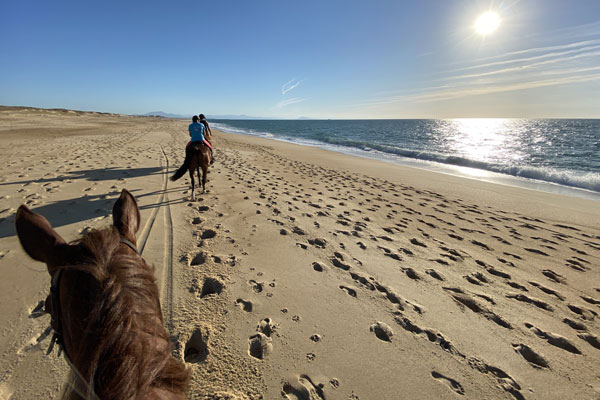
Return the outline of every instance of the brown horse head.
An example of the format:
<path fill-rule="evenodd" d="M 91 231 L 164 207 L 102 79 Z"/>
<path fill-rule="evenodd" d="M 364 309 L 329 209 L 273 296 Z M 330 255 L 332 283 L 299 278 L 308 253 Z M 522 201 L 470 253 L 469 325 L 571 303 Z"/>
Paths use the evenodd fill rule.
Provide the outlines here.
<path fill-rule="evenodd" d="M 58 333 L 61 345 L 78 379 L 84 383 L 82 389 L 80 383 L 73 389 L 86 398 L 97 397 L 101 399 L 161 399 L 184 398 L 190 375 L 181 362 L 174 359 L 171 354 L 172 346 L 163 325 L 158 289 L 152 268 L 138 255 L 135 245 L 140 222 L 140 214 L 135 198 L 124 189 L 113 207 L 113 225 L 101 230 L 92 230 L 77 241 L 67 244 L 44 217 L 33 212 L 23 205 L 17 211 L 16 226 L 19 239 L 26 253 L 36 260 L 46 263 L 52 282 L 52 292 L 46 300 L 46 310 L 51 314 L 54 331 Z"/>

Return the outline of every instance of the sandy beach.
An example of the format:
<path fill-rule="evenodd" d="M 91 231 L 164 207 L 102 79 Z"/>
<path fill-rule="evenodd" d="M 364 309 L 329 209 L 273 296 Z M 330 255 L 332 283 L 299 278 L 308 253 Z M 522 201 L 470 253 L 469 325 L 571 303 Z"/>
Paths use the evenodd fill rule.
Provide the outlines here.
<path fill-rule="evenodd" d="M 112 205 L 124 187 L 136 196 L 143 217 L 137 244 L 159 279 L 163 315 L 178 356 L 193 373 L 189 398 L 200 399 L 600 399 L 600 270 L 600 204 L 595 201 L 482 182 L 260 138 L 214 132 L 216 162 L 210 169 L 207 192 L 190 201 L 189 177 L 171 183 L 167 178 L 183 161 L 188 121 L 71 111 L 0 107 L 0 272 L 0 399 L 55 398 L 60 392 L 69 368 L 57 352 L 45 355 L 50 341 L 49 316 L 41 310 L 51 282 L 45 266 L 29 258 L 19 245 L 14 226 L 15 211 L 21 203 L 44 215 L 66 240 L 75 240 L 82 232 L 110 224 Z"/>

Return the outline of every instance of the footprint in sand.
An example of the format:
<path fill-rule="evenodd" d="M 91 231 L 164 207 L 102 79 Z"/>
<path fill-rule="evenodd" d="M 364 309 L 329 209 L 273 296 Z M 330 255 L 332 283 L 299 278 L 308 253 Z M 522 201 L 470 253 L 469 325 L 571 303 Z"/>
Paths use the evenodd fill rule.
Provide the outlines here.
<path fill-rule="evenodd" d="M 512 344 L 515 351 L 525 358 L 533 367 L 538 368 L 549 368 L 549 365 L 546 359 L 528 346 L 524 344 Z"/>
<path fill-rule="evenodd" d="M 238 307 L 244 311 L 248 312 L 252 312 L 253 308 L 253 304 L 251 301 L 238 298 L 235 303 Z"/>
<path fill-rule="evenodd" d="M 589 309 L 579 306 L 571 304 L 566 305 L 573 313 L 577 314 L 585 320 L 591 321 L 595 319 L 594 318 L 598 316 L 598 313 L 593 310 Z"/>
<path fill-rule="evenodd" d="M 271 319 L 267 317 L 260 321 L 258 325 L 257 326 L 256 331 L 265 335 L 270 338 L 276 329 L 276 325 L 274 325 Z"/>
<path fill-rule="evenodd" d="M 393 335 L 393 332 L 389 325 L 383 322 L 377 321 L 375 323 L 370 326 L 370 331 L 374 333 L 379 340 L 390 342 Z"/>
<path fill-rule="evenodd" d="M 349 295 L 353 297 L 357 297 L 357 289 L 351 286 L 340 285 L 339 288 L 343 290 Z"/>
<path fill-rule="evenodd" d="M 186 342 L 184 350 L 184 358 L 185 362 L 192 363 L 204 362 L 209 355 L 208 344 L 209 337 L 210 333 L 208 327 L 197 327 L 192 334 L 188 341 Z"/>
<path fill-rule="evenodd" d="M 403 268 L 403 270 L 407 276 L 411 279 L 416 280 L 421 280 L 421 276 L 412 268 L 408 267 L 409 268 Z"/>
<path fill-rule="evenodd" d="M 600 341 L 598 337 L 592 334 L 586 333 L 582 334 L 577 335 L 582 339 L 589 343 L 592 346 L 600 350 Z"/>
<path fill-rule="evenodd" d="M 462 385 L 457 381 L 442 374 L 436 371 L 432 371 L 431 374 L 433 378 L 449 386 L 452 390 L 460 395 L 464 395 L 464 389 Z"/>
<path fill-rule="evenodd" d="M 284 383 L 281 394 L 283 398 L 290 400 L 324 400 L 325 396 L 323 390 L 324 384 L 320 383 L 316 384 L 308 375 L 300 375 L 297 379 L 297 381 Z"/>
<path fill-rule="evenodd" d="M 312 265 L 312 266 L 315 271 L 322 272 L 325 270 L 325 267 L 321 264 L 317 262 L 313 262 Z"/>
<path fill-rule="evenodd" d="M 590 304 L 596 305 L 600 305 L 600 300 L 593 298 L 589 296 L 580 296 L 583 300 Z"/>
<path fill-rule="evenodd" d="M 253 357 L 261 360 L 268 356 L 272 351 L 272 343 L 271 339 L 262 333 L 258 333 L 249 337 L 249 347 L 248 354 Z"/>
<path fill-rule="evenodd" d="M 543 271 L 542 269 L 542 274 L 551 280 L 557 283 L 565 284 L 565 278 L 557 273 L 549 269 L 544 269 Z"/>
<path fill-rule="evenodd" d="M 203 232 L 201 236 L 202 239 L 211 239 L 215 237 L 217 233 L 212 229 L 208 229 L 204 231 Z"/>
<path fill-rule="evenodd" d="M 187 258 L 191 258 L 189 262 L 190 267 L 191 266 L 195 266 L 204 264 L 207 260 L 207 253 L 203 252 L 199 252 L 194 256 L 192 257 L 190 253 Z"/>
<path fill-rule="evenodd" d="M 216 278 L 210 277 L 205 277 L 204 281 L 200 290 L 200 297 L 203 298 L 212 295 L 217 295 L 221 293 L 224 288 L 224 284 Z M 195 278 L 192 282 L 192 285 L 190 289 L 191 292 L 198 292 L 199 287 L 198 282 Z"/>
<path fill-rule="evenodd" d="M 432 277 L 440 281 L 445 281 L 446 279 L 440 273 L 433 269 L 427 269 L 425 272 Z"/>
<path fill-rule="evenodd" d="M 427 245 L 416 238 L 412 238 L 410 241 L 411 244 L 422 247 L 427 247 Z"/>
<path fill-rule="evenodd" d="M 258 282 L 254 280 L 250 280 L 248 283 L 252 288 L 255 293 L 260 293 L 263 291 L 264 287 L 264 282 Z"/>
<path fill-rule="evenodd" d="M 529 323 L 525 323 L 525 326 L 531 330 L 534 334 L 541 338 L 546 340 L 550 344 L 572 353 L 577 354 L 581 354 L 581 351 L 566 338 L 560 335 L 556 334 L 552 332 L 544 331 L 540 329 Z"/>

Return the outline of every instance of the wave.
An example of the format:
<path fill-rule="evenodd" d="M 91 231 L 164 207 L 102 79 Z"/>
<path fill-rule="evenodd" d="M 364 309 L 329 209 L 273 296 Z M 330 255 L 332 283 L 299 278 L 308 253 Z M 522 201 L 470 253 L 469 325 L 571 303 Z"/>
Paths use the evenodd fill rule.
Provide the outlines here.
<path fill-rule="evenodd" d="M 224 132 L 254 136 L 264 137 L 269 138 L 275 138 L 275 135 L 269 132 L 258 131 L 251 129 L 246 129 L 234 127 L 226 124 L 214 122 L 210 124 L 215 128 Z"/>
<path fill-rule="evenodd" d="M 324 135 L 318 135 L 313 139 L 292 137 L 247 129 L 237 128 L 224 124 L 214 124 L 216 128 L 231 133 L 265 137 L 305 145 L 316 146 L 336 151 L 345 149 L 350 150 L 354 149 L 363 154 L 373 156 L 379 153 L 383 156 L 390 155 L 411 159 L 456 166 L 472 168 L 526 179 L 530 179 L 582 189 L 600 192 L 600 173 L 569 170 L 559 170 L 555 168 L 517 165 L 502 165 L 458 156 L 423 150 L 415 150 L 380 144 L 342 139 Z"/>

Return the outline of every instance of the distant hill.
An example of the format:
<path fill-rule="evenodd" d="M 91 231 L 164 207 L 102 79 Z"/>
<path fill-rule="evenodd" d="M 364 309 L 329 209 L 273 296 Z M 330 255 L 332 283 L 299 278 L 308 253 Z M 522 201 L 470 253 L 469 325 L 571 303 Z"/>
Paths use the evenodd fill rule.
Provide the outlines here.
<path fill-rule="evenodd" d="M 222 119 L 243 120 L 250 120 L 263 119 L 267 119 L 269 118 L 259 117 L 249 116 L 244 114 L 238 115 L 215 115 L 207 114 L 207 118 L 210 120 L 211 119 Z"/>
<path fill-rule="evenodd" d="M 236 115 L 219 115 L 205 114 L 209 120 L 214 119 L 226 119 L 243 120 L 266 119 L 263 117 L 257 117 L 249 116 L 244 114 Z M 161 111 L 153 111 L 142 115 L 145 116 L 156 116 L 166 118 L 187 119 L 191 118 L 191 115 L 188 116 L 184 115 L 168 113 Z"/>
<path fill-rule="evenodd" d="M 184 119 L 188 119 L 188 117 L 183 115 L 167 113 L 160 111 L 154 111 L 142 115 L 145 116 L 156 116 L 166 118 Z"/>

